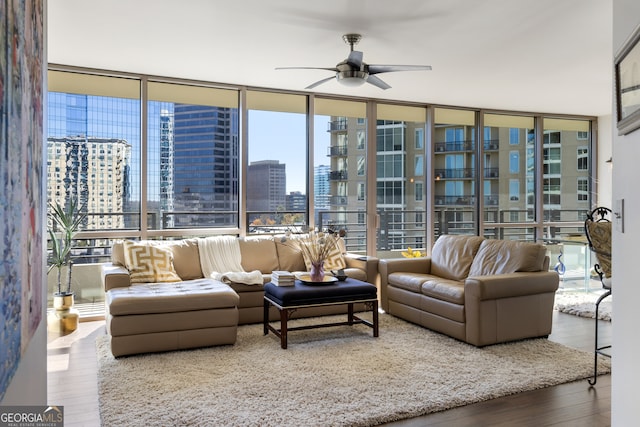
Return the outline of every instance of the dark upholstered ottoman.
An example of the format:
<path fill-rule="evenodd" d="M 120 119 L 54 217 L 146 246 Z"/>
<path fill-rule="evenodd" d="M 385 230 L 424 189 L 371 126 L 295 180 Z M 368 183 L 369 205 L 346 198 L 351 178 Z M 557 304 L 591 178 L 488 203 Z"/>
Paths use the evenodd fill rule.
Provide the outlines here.
<path fill-rule="evenodd" d="M 277 286 L 272 283 L 267 283 L 264 287 L 264 317 L 263 323 L 265 336 L 270 330 L 281 339 L 281 345 L 282 349 L 287 349 L 287 331 L 345 325 L 364 324 L 372 328 L 374 337 L 379 337 L 378 320 L 378 310 L 377 289 L 374 285 L 354 279 L 349 278 L 341 282 L 334 282 L 330 284 L 312 285 L 296 280 L 294 286 Z M 347 322 L 327 323 L 296 327 L 288 327 L 289 314 L 298 309 L 319 306 L 333 305 L 348 304 Z M 372 322 L 362 319 L 354 314 L 354 303 L 364 303 L 372 310 Z M 277 308 L 280 314 L 280 329 L 276 329 L 269 322 L 268 310 L 271 305 Z"/>

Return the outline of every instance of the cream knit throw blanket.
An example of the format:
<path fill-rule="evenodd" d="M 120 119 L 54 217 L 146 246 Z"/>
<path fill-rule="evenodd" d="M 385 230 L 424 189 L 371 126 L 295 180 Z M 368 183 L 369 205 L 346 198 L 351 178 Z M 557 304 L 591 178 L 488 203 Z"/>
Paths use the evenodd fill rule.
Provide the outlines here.
<path fill-rule="evenodd" d="M 204 277 L 208 277 L 228 283 L 257 284 L 263 284 L 263 279 L 262 274 L 258 269 L 251 272 L 245 272 L 240 262 L 241 258 L 241 254 L 238 239 L 234 236 L 212 236 L 214 237 L 199 238 L 198 242 L 200 257 L 200 263 Z"/>

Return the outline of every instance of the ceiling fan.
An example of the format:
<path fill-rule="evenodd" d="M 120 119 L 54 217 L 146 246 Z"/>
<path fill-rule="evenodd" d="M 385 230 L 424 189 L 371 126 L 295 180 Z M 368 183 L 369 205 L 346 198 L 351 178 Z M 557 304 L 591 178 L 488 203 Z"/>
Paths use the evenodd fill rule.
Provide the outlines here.
<path fill-rule="evenodd" d="M 305 89 L 311 89 L 324 83 L 327 82 L 335 77 L 341 84 L 352 87 L 360 86 L 366 82 L 385 90 L 392 87 L 375 75 L 381 73 L 401 71 L 408 71 L 431 70 L 432 66 L 418 65 L 376 65 L 363 62 L 363 52 L 354 50 L 354 45 L 358 43 L 362 37 L 360 34 L 350 33 L 342 36 L 344 42 L 350 45 L 349 57 L 332 68 L 326 67 L 278 67 L 277 70 L 286 69 L 315 69 L 326 70 L 335 72 L 335 76 L 329 77 L 318 81 L 306 87 Z"/>

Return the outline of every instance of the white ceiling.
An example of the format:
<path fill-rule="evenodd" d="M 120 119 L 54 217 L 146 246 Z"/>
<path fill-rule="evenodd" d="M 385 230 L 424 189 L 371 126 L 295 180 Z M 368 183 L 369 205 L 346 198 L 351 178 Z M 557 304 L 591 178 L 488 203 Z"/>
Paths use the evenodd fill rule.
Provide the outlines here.
<path fill-rule="evenodd" d="M 612 1 L 608 0 L 329 0 L 318 1 L 284 0 L 107 0 L 48 0 L 48 59 L 51 63 L 243 85 L 301 91 L 311 83 L 331 75 L 329 70 L 274 70 L 288 66 L 333 67 L 348 56 L 349 48 L 342 40 L 342 34 L 356 32 L 364 36 L 356 49 L 364 52 L 364 61 L 370 64 L 432 65 L 433 71 L 394 72 L 377 75 L 393 87 L 385 91 L 369 85 L 349 89 L 334 80 L 315 88 L 314 92 L 480 108 L 601 116 L 612 114 Z"/>

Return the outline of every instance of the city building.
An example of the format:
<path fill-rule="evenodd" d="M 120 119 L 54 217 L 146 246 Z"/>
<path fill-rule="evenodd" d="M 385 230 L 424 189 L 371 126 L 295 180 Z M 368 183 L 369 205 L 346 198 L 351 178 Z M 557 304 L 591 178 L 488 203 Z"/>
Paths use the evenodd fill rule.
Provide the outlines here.
<path fill-rule="evenodd" d="M 307 196 L 299 191 L 289 192 L 286 196 L 286 202 L 285 209 L 290 212 L 296 212 L 298 211 L 304 213 L 307 208 Z M 304 215 L 302 219 L 304 220 Z"/>
<path fill-rule="evenodd" d="M 173 114 L 174 127 L 173 132 L 173 199 L 174 211 L 162 212 L 163 216 L 171 217 L 175 227 L 198 227 L 231 226 L 237 225 L 237 217 L 228 213 L 238 211 L 238 162 L 237 109 L 199 105 L 188 105 L 175 103 Z M 163 228 L 168 224 L 163 219 Z"/>
<path fill-rule="evenodd" d="M 129 175 L 131 151 L 131 146 L 125 140 L 77 137 L 47 138 L 47 197 L 49 201 L 56 201 L 64 206 L 71 200 L 77 202 L 84 212 L 90 213 L 83 227 L 88 230 L 121 229 L 131 226 L 132 219 L 120 214 L 129 197 L 130 189 Z"/>
<path fill-rule="evenodd" d="M 271 214 L 285 210 L 287 205 L 286 198 L 286 164 L 282 163 L 278 160 L 262 160 L 249 163 L 247 170 L 247 211 L 254 215 Z"/>

